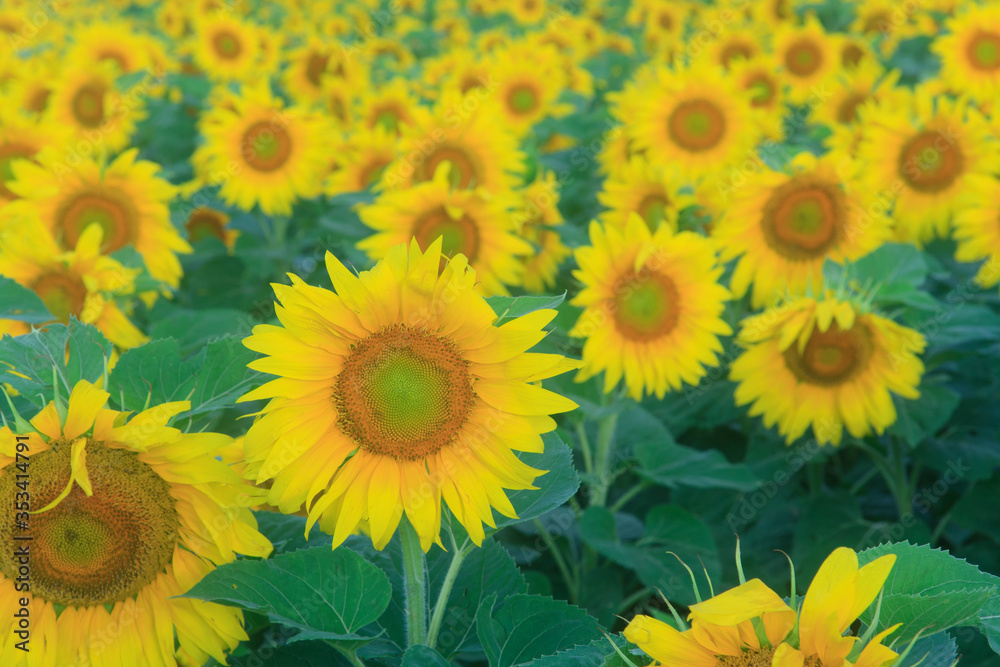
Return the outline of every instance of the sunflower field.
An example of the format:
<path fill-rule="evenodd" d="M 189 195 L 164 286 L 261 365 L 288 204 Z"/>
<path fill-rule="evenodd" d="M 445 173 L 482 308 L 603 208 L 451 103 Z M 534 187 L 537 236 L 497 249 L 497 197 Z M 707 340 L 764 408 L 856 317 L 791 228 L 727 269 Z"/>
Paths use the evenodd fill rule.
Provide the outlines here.
<path fill-rule="evenodd" d="M 467 667 L 995 667 L 1000 664 L 1000 119 L 1000 3 L 977 0 L 2 0 L 0 25 L 0 667 L 270 666 Z"/>

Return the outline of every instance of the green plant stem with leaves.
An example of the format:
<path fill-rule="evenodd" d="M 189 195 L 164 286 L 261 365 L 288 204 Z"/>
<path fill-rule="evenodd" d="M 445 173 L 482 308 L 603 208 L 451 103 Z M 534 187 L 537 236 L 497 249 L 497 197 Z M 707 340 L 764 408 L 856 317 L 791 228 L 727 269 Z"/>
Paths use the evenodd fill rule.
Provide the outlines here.
<path fill-rule="evenodd" d="M 450 535 L 453 554 L 434 607 L 427 634 L 427 645 L 431 648 L 435 648 L 438 636 L 444 617 L 450 595 L 461 568 L 463 562 L 474 546 L 467 537 L 462 546 L 458 546 L 453 535 Z"/>
<path fill-rule="evenodd" d="M 404 517 L 400 524 L 399 531 L 402 549 L 408 646 L 427 643 L 427 619 L 426 560 L 418 535 L 408 519 Z"/>

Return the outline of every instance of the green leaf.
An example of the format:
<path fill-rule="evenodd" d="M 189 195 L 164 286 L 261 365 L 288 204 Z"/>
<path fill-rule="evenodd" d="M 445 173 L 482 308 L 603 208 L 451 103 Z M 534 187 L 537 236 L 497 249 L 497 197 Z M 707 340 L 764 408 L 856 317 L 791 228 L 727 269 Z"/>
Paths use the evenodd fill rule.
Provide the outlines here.
<path fill-rule="evenodd" d="M 519 518 L 499 517 L 496 523 L 498 530 L 504 527 L 536 518 L 560 506 L 576 493 L 579 486 L 579 479 L 572 462 L 572 455 L 568 447 L 555 432 L 543 434 L 544 454 L 522 453 L 519 458 L 531 467 L 549 471 L 534 481 L 539 490 L 521 490 L 506 492 Z"/>
<path fill-rule="evenodd" d="M 319 546 L 330 546 L 332 542 L 332 536 L 325 534 L 320 530 L 318 525 L 314 525 L 307 540 L 305 536 L 306 517 L 295 515 L 288 515 L 270 511 L 262 510 L 253 512 L 258 524 L 258 529 L 273 545 L 275 555 Z"/>
<path fill-rule="evenodd" d="M 416 645 L 409 648 L 404 654 L 402 660 L 402 667 L 450 667 L 450 664 L 440 653 L 429 647 L 421 645 Z"/>
<path fill-rule="evenodd" d="M 237 398 L 262 382 L 262 375 L 245 367 L 257 356 L 254 352 L 245 348 L 239 338 L 228 336 L 213 341 L 192 358 L 182 361 L 178 342 L 172 339 L 156 340 L 125 352 L 112 372 L 109 381 L 109 390 L 113 398 L 121 402 L 121 408 L 138 411 L 145 405 L 147 397 L 151 393 L 151 405 L 172 401 L 191 400 L 191 409 L 188 415 L 195 415 L 231 406 Z"/>
<path fill-rule="evenodd" d="M 922 638 L 914 644 L 910 653 L 905 659 L 894 664 L 893 667 L 932 667 L 952 667 L 958 658 L 958 648 L 954 639 L 944 632 L 940 632 Z M 901 652 L 904 646 L 897 643 L 896 650 Z M 888 639 L 892 640 L 895 635 L 890 635 Z"/>
<path fill-rule="evenodd" d="M 152 322 L 149 333 L 152 339 L 173 338 L 178 342 L 182 356 L 196 353 L 210 341 L 226 335 L 233 335 L 241 337 L 250 335 L 253 325 L 265 322 L 263 314 L 258 314 L 256 318 L 241 310 L 226 308 L 218 308 L 194 310 L 179 308 L 167 301 L 159 300 L 149 315 Z M 269 311 L 268 316 L 274 313 Z"/>
<path fill-rule="evenodd" d="M 694 570 L 701 570 L 699 560 L 705 565 L 713 581 L 718 581 L 721 575 L 721 567 L 718 550 L 710 530 L 701 519 L 677 505 L 658 505 L 647 514 L 642 537 L 633 542 L 626 542 L 619 538 L 620 521 L 606 508 L 597 506 L 587 508 L 581 517 L 579 524 L 580 535 L 584 542 L 612 561 L 633 571 L 646 586 L 659 588 L 669 598 L 689 605 L 696 601 L 689 576 L 677 559 L 666 552 L 674 552 Z"/>
<path fill-rule="evenodd" d="M 501 324 L 506 321 L 543 309 L 556 309 L 565 300 L 566 292 L 560 295 L 548 296 L 523 296 L 513 297 L 497 295 L 485 298 L 487 302 L 496 314 L 498 318 L 496 324 Z"/>
<path fill-rule="evenodd" d="M 55 318 L 35 292 L 21 285 L 8 277 L 0 276 L 0 320 L 15 320 L 33 324 L 40 324 L 53 321 Z"/>
<path fill-rule="evenodd" d="M 490 667 L 507 667 L 530 664 L 534 660 L 582 644 L 588 644 L 600 637 L 597 621 L 582 610 L 565 602 L 550 598 L 525 595 L 517 595 L 506 598 L 499 609 L 493 609 L 497 598 L 491 595 L 477 612 L 477 631 Z"/>
<path fill-rule="evenodd" d="M 387 607 L 392 589 L 385 574 L 350 549 L 335 549 L 322 546 L 280 555 L 268 560 L 243 559 L 223 565 L 209 573 L 184 596 L 195 598 L 266 614 L 273 621 L 302 631 L 295 639 L 320 639 L 341 640 L 364 639 L 356 631 L 378 619 Z"/>
<path fill-rule="evenodd" d="M 663 486 L 674 488 L 681 485 L 702 488 L 724 488 L 745 491 L 755 490 L 761 482 L 751 470 L 743 465 L 730 463 L 721 452 L 714 450 L 698 450 L 678 444 L 664 427 L 659 438 L 641 440 L 632 446 L 640 465 L 636 472 L 642 477 Z M 631 424 L 627 418 L 623 418 L 624 423 Z"/>
<path fill-rule="evenodd" d="M 993 597 L 982 606 L 979 611 L 977 617 L 980 628 L 986 637 L 992 650 L 1000 655 L 1000 597 Z"/>
<path fill-rule="evenodd" d="M 99 384 L 105 370 L 106 361 L 111 356 L 112 344 L 94 326 L 71 319 L 69 324 L 51 324 L 43 329 L 16 337 L 4 336 L 0 341 L 0 381 L 9 384 L 26 398 L 41 408 L 53 398 L 53 368 L 60 384 L 59 393 L 65 398 L 80 379 Z"/>
<path fill-rule="evenodd" d="M 823 268 L 824 278 L 827 286 L 833 288 L 842 284 L 846 278 L 847 285 L 855 289 L 875 290 L 876 303 L 883 293 L 893 293 L 883 291 L 886 286 L 893 286 L 890 290 L 898 290 L 900 285 L 918 289 L 927 279 L 928 265 L 923 253 L 911 244 L 887 243 L 860 259 L 843 265 L 828 259 Z"/>
<path fill-rule="evenodd" d="M 281 646 L 270 646 L 266 645 L 257 647 L 247 655 L 233 655 L 228 658 L 228 664 L 232 667 L 347 667 L 351 665 L 347 658 L 329 644 L 319 641 L 305 641 Z"/>
<path fill-rule="evenodd" d="M 897 409 L 898 420 L 887 431 L 904 439 L 911 447 L 915 447 L 934 434 L 946 424 L 961 400 L 960 395 L 948 387 L 931 383 L 925 378 L 921 384 L 919 398 L 910 401 L 893 394 L 893 400 Z"/>
<path fill-rule="evenodd" d="M 571 648 L 552 655 L 536 659 L 530 663 L 530 667 L 622 667 L 626 664 L 620 658 L 607 638 L 602 637 L 586 645 L 582 645 Z M 618 635 L 614 635 L 611 639 L 620 650 L 627 651 L 628 642 Z"/>
<path fill-rule="evenodd" d="M 952 556 L 947 552 L 905 542 L 894 544 L 885 544 L 859 553 L 859 562 L 863 565 L 887 554 L 898 556 L 884 587 L 882 607 L 877 630 L 880 631 L 896 623 L 904 624 L 892 637 L 899 642 L 908 642 L 922 629 L 938 632 L 953 627 L 977 623 L 980 610 L 986 602 L 1000 591 L 1000 578 L 982 572 L 975 566 Z M 871 623 L 874 610 L 874 604 L 860 618 L 866 623 Z"/>

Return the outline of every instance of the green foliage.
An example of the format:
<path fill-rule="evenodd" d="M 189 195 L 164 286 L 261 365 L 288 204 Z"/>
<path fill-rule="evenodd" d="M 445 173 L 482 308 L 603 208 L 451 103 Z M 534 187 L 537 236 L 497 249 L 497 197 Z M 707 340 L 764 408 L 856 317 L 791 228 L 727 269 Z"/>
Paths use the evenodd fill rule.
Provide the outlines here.
<path fill-rule="evenodd" d="M 50 322 L 54 319 L 41 299 L 31 290 L 6 277 L 0 276 L 0 320 L 14 320 L 34 324 L 40 324 Z"/>
<path fill-rule="evenodd" d="M 497 596 L 491 595 L 477 611 L 477 632 L 491 667 L 508 667 L 531 664 L 533 660 L 581 644 L 593 642 L 599 635 L 596 621 L 584 611 L 557 599 L 527 595 L 515 595 L 508 597 L 497 606 Z"/>

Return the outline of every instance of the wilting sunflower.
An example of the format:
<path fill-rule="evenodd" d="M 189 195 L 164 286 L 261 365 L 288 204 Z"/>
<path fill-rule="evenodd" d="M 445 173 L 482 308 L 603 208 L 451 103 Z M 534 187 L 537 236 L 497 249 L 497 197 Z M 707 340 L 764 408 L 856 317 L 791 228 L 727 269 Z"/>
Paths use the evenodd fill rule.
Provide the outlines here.
<path fill-rule="evenodd" d="M 196 20 L 195 33 L 191 36 L 195 63 L 204 70 L 210 79 L 221 81 L 248 81 L 258 74 L 257 65 L 260 58 L 260 47 L 258 34 L 255 28 L 229 12 L 214 11 L 204 14 Z"/>
<path fill-rule="evenodd" d="M 34 291 L 57 321 L 67 323 L 71 316 L 95 326 L 113 343 L 121 348 L 132 348 L 148 340 L 128 319 L 114 299 L 126 299 L 134 294 L 134 280 L 140 270 L 127 268 L 100 252 L 103 230 L 96 224 L 85 229 L 71 250 L 62 252 L 46 228 L 19 202 L 3 210 L 10 223 L 0 241 L 0 274 L 10 278 Z M 30 332 L 30 326 L 23 322 L 11 320 L 0 320 L 0 334 L 19 335 Z"/>
<path fill-rule="evenodd" d="M 51 89 L 51 94 L 46 101 L 46 115 L 52 122 L 72 129 L 78 138 L 86 142 L 87 149 L 78 148 L 78 152 L 88 155 L 99 155 L 103 152 L 114 153 L 126 147 L 135 131 L 137 123 L 147 117 L 143 95 L 133 93 L 124 95 L 114 87 L 117 66 L 110 63 L 71 65 Z"/>
<path fill-rule="evenodd" d="M 731 328 L 720 318 L 730 293 L 717 282 L 723 270 L 717 266 L 713 242 L 691 232 L 672 233 L 669 225 L 661 225 L 654 234 L 637 214 L 632 215 L 624 228 L 590 223 L 590 245 L 576 249 L 575 257 L 579 268 L 573 275 L 585 285 L 571 303 L 586 308 L 569 335 L 587 338 L 583 348 L 583 366 L 576 379 L 582 382 L 604 370 L 604 392 L 612 391 L 623 376 L 630 396 L 640 401 L 645 392 L 662 398 L 668 389 L 679 390 L 683 382 L 696 386 L 723 349 L 718 336 L 732 334 Z"/>
<path fill-rule="evenodd" d="M 37 155 L 38 164 L 21 161 L 14 164 L 15 179 L 8 182 L 8 187 L 36 209 L 38 218 L 53 234 L 63 249 L 72 249 L 88 226 L 95 223 L 101 227 L 103 238 L 101 250 L 106 255 L 130 244 L 141 254 L 149 274 L 175 288 L 179 283 L 183 271 L 175 253 L 191 253 L 191 248 L 180 236 L 169 220 L 168 203 L 174 195 L 175 188 L 159 176 L 159 166 L 149 161 L 136 161 L 139 149 L 130 149 L 106 165 L 85 159 L 68 172 L 62 161 L 63 155 L 54 149 L 45 149 Z"/>
<path fill-rule="evenodd" d="M 228 215 L 221 211 L 207 207 L 199 207 L 192 210 L 184 224 L 189 242 L 193 244 L 207 238 L 215 238 L 224 243 L 231 254 L 234 249 L 235 243 L 240 234 L 238 230 L 231 229 L 227 226 L 230 220 Z"/>
<path fill-rule="evenodd" d="M 690 196 L 680 192 L 689 185 L 689 179 L 672 164 L 652 166 L 644 156 L 637 156 L 632 158 L 620 169 L 606 179 L 602 191 L 598 193 L 598 199 L 608 210 L 600 215 L 603 222 L 623 228 L 633 213 L 638 213 L 652 231 L 656 231 L 662 223 L 676 232 L 677 212 L 689 203 Z"/>
<path fill-rule="evenodd" d="M 322 178 L 326 176 L 328 165 L 327 147 L 331 142 L 332 130 L 321 116 L 298 107 L 285 108 L 283 102 L 271 93 L 267 82 L 254 86 L 244 86 L 241 94 L 231 98 L 232 108 L 218 107 L 203 116 L 200 126 L 207 142 L 197 149 L 192 158 L 200 183 L 220 186 L 219 194 L 227 202 L 249 212 L 256 204 L 267 215 L 289 215 L 296 199 L 318 196 Z"/>
<path fill-rule="evenodd" d="M 25 533 L 11 501 L 0 508 L 0 535 L 4 536 L 0 562 L 0 606 L 7 638 L 14 636 L 10 620 L 22 597 L 28 598 L 33 637 L 30 654 L 17 650 L 10 638 L 0 645 L 0 660 L 4 665 L 81 664 L 106 665 L 131 664 L 161 665 L 204 664 L 210 657 L 220 662 L 246 637 L 240 609 L 179 597 L 219 565 L 234 561 L 237 553 L 266 558 L 272 549 L 243 501 L 251 492 L 234 471 L 213 456 L 232 439 L 215 433 L 186 434 L 167 426 L 169 419 L 190 407 L 185 401 L 151 407 L 128 420 L 128 414 L 105 408 L 109 394 L 82 380 L 72 390 L 67 403 L 56 399 L 31 420 L 33 431 L 25 432 L 31 479 L 31 592 L 14 591 L 18 565 L 15 553 Z M 16 492 L 15 435 L 5 426 L 0 431 L 0 490 L 12 499 Z"/>
<path fill-rule="evenodd" d="M 954 223 L 954 237 L 958 244 L 955 253 L 956 260 L 967 262 L 977 262 L 983 259 L 987 260 L 980 268 L 975 280 L 984 288 L 1000 283 L 1000 201 L 1000 182 L 993 177 L 971 176 L 968 191 L 972 203 L 957 214 Z"/>
<path fill-rule="evenodd" d="M 521 236 L 535 247 L 535 253 L 523 260 L 523 273 L 520 283 L 527 292 L 540 293 L 553 287 L 561 264 L 572 252 L 562 242 L 558 228 L 563 224 L 563 219 L 557 208 L 559 197 L 559 185 L 553 172 L 539 173 L 535 181 L 527 186 L 520 192 L 521 202 L 513 214 L 515 226 Z"/>
<path fill-rule="evenodd" d="M 953 216 L 970 203 L 968 188 L 971 175 L 990 176 L 1000 167 L 1000 156 L 987 122 L 979 111 L 965 100 L 950 100 L 943 96 L 934 96 L 926 89 L 918 88 L 915 92 L 903 91 L 881 105 L 868 117 L 858 153 L 867 164 L 862 183 L 869 191 L 881 193 L 894 200 L 893 217 L 896 222 L 896 234 L 899 239 L 922 245 L 936 236 L 947 237 Z"/>
<path fill-rule="evenodd" d="M 827 34 L 815 16 L 810 16 L 802 26 L 784 25 L 776 32 L 774 51 L 783 68 L 784 77 L 790 86 L 789 95 L 790 101 L 797 104 L 808 103 L 814 96 L 821 104 L 823 100 L 821 83 L 835 72 L 840 66 L 834 38 Z"/>
<path fill-rule="evenodd" d="M 740 258 L 732 277 L 730 286 L 735 296 L 742 297 L 752 285 L 752 303 L 755 308 L 774 303 L 786 295 L 801 296 L 810 286 L 818 290 L 822 284 L 822 267 L 827 258 L 839 261 L 856 259 L 873 250 L 890 237 L 890 222 L 885 213 L 886 206 L 877 207 L 856 188 L 851 166 L 843 167 L 835 155 L 817 159 L 812 154 L 801 153 L 792 161 L 789 172 L 761 171 L 751 175 L 746 184 L 737 189 L 730 208 L 712 232 L 722 246 L 721 257 L 723 261 Z"/>
<path fill-rule="evenodd" d="M 964 3 L 964 12 L 947 20 L 946 25 L 948 33 L 935 39 L 930 48 L 942 59 L 940 78 L 954 91 L 972 96 L 979 101 L 994 99 L 1000 94 L 1000 6 L 989 4 L 979 5 Z"/>
<path fill-rule="evenodd" d="M 327 194 L 333 196 L 343 193 L 363 191 L 376 183 L 384 170 L 397 156 L 398 137 L 395 133 L 379 125 L 373 130 L 356 130 L 349 133 L 337 157 L 338 163 L 336 171 L 330 174 L 324 189 Z"/>
<path fill-rule="evenodd" d="M 756 154 L 753 149 L 761 133 L 752 121 L 748 94 L 738 89 L 719 67 L 697 64 L 685 70 L 659 69 L 654 83 L 636 89 L 641 96 L 634 123 L 626 128 L 637 148 L 647 151 L 651 162 L 673 162 L 692 179 L 723 169 L 729 164 Z"/>
<path fill-rule="evenodd" d="M 439 540 L 442 498 L 477 545 L 484 539 L 483 523 L 495 527 L 491 507 L 508 517 L 515 515 L 503 489 L 530 489 L 540 471 L 523 464 L 512 451 L 542 452 L 541 434 L 556 428 L 550 414 L 574 409 L 576 404 L 533 383 L 578 366 L 558 355 L 525 353 L 546 335 L 542 327 L 556 315 L 554 310 L 538 311 L 497 327 L 495 314 L 475 288 L 476 275 L 463 255 L 443 258 L 440 238 L 423 253 L 416 242 L 395 247 L 371 270 L 354 275 L 329 252 L 325 259 L 336 293 L 307 285 L 292 275 L 293 286 L 275 285 L 278 318 L 284 326 L 259 325 L 245 342 L 248 348 L 271 356 L 250 363 L 253 368 L 280 376 L 239 400 L 271 399 L 246 435 L 247 476 L 258 483 L 273 480 L 267 500 L 287 513 L 307 507 L 310 527 L 318 520 L 337 546 L 365 522 L 376 549 L 386 546 L 405 511 L 425 551 Z"/>
<path fill-rule="evenodd" d="M 475 90 L 464 97 L 456 92 L 443 92 L 432 113 L 418 118 L 418 124 L 404 129 L 399 148 L 399 158 L 386 168 L 378 186 L 381 190 L 395 190 L 432 179 L 440 166 L 449 164 L 451 182 L 456 188 L 483 188 L 490 192 L 503 192 L 512 190 L 517 184 L 518 176 L 523 169 L 524 156 L 517 148 L 517 136 L 505 128 L 495 112 L 482 102 Z"/>
<path fill-rule="evenodd" d="M 732 364 L 730 378 L 740 383 L 735 392 L 737 405 L 751 404 L 750 416 L 763 415 L 765 426 L 775 425 L 789 444 L 801 436 L 810 425 L 819 444 L 840 444 L 844 425 L 852 436 L 859 438 L 874 431 L 879 434 L 896 421 L 897 415 L 890 392 L 909 399 L 916 399 L 923 366 L 917 355 L 923 352 L 926 342 L 921 334 L 875 314 L 861 309 L 850 301 L 827 295 L 821 299 L 804 297 L 743 321 L 738 341 L 747 348 Z"/>
<path fill-rule="evenodd" d="M 443 252 L 447 257 L 460 253 L 477 272 L 479 288 L 484 295 L 507 294 L 506 285 L 518 285 L 523 269 L 519 256 L 530 255 L 533 251 L 531 245 L 518 236 L 510 209 L 514 203 L 509 196 L 487 193 L 482 187 L 474 190 L 452 189 L 448 166 L 441 166 L 432 181 L 384 194 L 371 204 L 360 207 L 358 211 L 362 222 L 378 232 L 356 244 L 374 260 L 382 259 L 393 248 L 413 238 L 421 248 L 429 248 L 438 237 L 443 238 Z"/>
<path fill-rule="evenodd" d="M 900 626 L 894 626 L 871 638 L 852 662 L 846 659 L 861 639 L 845 632 L 873 602 L 883 587 L 895 562 L 895 554 L 883 556 L 860 568 L 855 551 L 842 547 L 835 550 L 825 559 L 808 590 L 799 613 L 759 579 L 754 579 L 690 607 L 690 628 L 680 631 L 669 624 L 647 616 L 636 616 L 625 629 L 624 636 L 663 665 L 683 665 L 690 667 L 791 667 L 834 665 L 846 667 L 882 667 L 898 656 L 881 642 Z"/>

